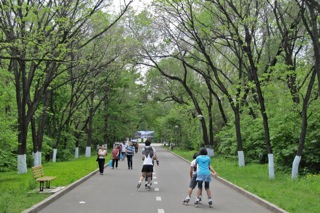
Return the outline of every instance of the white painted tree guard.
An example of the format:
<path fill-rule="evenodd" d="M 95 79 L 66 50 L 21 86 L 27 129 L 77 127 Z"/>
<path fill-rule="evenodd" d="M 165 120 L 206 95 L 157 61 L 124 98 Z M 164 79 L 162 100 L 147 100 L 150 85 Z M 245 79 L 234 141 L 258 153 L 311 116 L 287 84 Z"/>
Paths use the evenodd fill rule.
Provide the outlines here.
<path fill-rule="evenodd" d="M 26 154 L 22 154 L 24 155 L 18 155 L 17 158 L 17 170 L 18 170 L 17 172 L 18 174 L 27 173 L 27 167 L 26 158 Z"/>
<path fill-rule="evenodd" d="M 212 148 L 206 148 L 208 155 L 208 156 L 213 157 L 214 155 L 214 149 Z"/>
<path fill-rule="evenodd" d="M 244 153 L 243 151 L 238 151 L 238 162 L 240 167 L 245 166 L 245 162 Z"/>
<path fill-rule="evenodd" d="M 42 165 L 42 152 L 38 152 L 38 161 L 39 165 Z"/>
<path fill-rule="evenodd" d="M 274 155 L 272 154 L 268 154 L 268 164 L 269 174 L 269 178 L 271 179 L 275 178 L 274 167 Z"/>
<path fill-rule="evenodd" d="M 298 178 L 298 173 L 299 165 L 301 160 L 301 156 L 295 156 L 294 160 L 292 164 L 292 179 L 294 180 Z"/>
<path fill-rule="evenodd" d="M 87 145 L 85 153 L 85 157 L 91 157 L 91 148 L 92 147 L 88 146 Z"/>
<path fill-rule="evenodd" d="M 75 150 L 75 157 L 76 159 L 79 158 L 79 147 L 76 147 Z"/>
<path fill-rule="evenodd" d="M 53 155 L 52 162 L 56 162 L 57 153 L 57 149 L 55 149 L 57 148 L 53 149 Z"/>
<path fill-rule="evenodd" d="M 41 152 L 37 151 L 36 153 L 33 153 L 34 163 L 33 165 L 36 166 L 41 165 Z"/>

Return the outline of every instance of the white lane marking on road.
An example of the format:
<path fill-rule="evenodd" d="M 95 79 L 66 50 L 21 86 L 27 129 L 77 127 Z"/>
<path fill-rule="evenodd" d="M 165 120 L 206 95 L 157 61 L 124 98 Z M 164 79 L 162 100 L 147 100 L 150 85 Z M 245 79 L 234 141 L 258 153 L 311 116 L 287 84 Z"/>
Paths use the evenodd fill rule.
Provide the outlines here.
<path fill-rule="evenodd" d="M 87 202 L 84 201 L 80 201 L 79 204 L 85 204 Z"/>
<path fill-rule="evenodd" d="M 161 197 L 156 197 L 157 202 L 158 201 L 161 201 Z"/>
<path fill-rule="evenodd" d="M 159 188 L 155 188 L 155 191 L 159 191 Z"/>
<path fill-rule="evenodd" d="M 154 182 L 154 184 L 158 184 L 158 182 Z"/>
<path fill-rule="evenodd" d="M 164 209 L 158 209 L 158 213 L 165 213 Z"/>

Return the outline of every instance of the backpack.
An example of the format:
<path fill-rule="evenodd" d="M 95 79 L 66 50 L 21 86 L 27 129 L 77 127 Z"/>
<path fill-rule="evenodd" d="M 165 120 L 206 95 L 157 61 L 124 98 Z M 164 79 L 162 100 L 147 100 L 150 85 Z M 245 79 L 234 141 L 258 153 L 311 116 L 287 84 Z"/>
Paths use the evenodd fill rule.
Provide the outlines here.
<path fill-rule="evenodd" d="M 146 147 L 142 152 L 143 156 L 144 154 L 146 158 L 149 154 L 150 158 L 153 158 L 154 154 L 154 151 L 152 147 L 150 146 L 148 147 Z"/>

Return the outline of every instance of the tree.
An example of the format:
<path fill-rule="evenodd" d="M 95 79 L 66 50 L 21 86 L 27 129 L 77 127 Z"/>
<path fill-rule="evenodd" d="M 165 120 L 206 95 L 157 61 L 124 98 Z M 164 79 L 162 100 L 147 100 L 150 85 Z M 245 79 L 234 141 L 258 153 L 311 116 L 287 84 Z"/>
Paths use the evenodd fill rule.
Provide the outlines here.
<path fill-rule="evenodd" d="M 131 1 L 128 4 L 114 20 L 106 25 L 102 25 L 99 31 L 94 34 L 88 35 L 88 39 L 84 42 L 81 38 L 86 35 L 82 28 L 92 15 L 98 12 L 103 6 L 104 1 L 100 0 L 96 1 L 91 4 L 83 2 L 85 6 L 76 2 L 67 0 L 55 2 L 21 1 L 17 2 L 5 0 L 0 4 L 1 12 L 0 16 L 1 22 L 0 28 L 4 36 L 3 43 L 5 44 L 3 48 L 4 55 L 0 59 L 11 60 L 7 69 L 15 74 L 16 97 L 18 109 L 18 173 L 27 173 L 26 160 L 26 154 L 28 127 L 31 121 L 39 103 L 54 79 L 66 70 L 60 67 L 69 60 L 70 53 L 75 50 L 69 48 L 76 42 L 83 42 L 83 44 L 77 46 L 81 48 L 85 46 L 108 30 L 115 23 L 122 17 Z"/>
<path fill-rule="evenodd" d="M 318 88 L 316 93 L 315 98 L 319 98 L 320 87 L 319 82 L 320 84 L 320 33 L 319 22 L 320 8 L 320 4 L 315 1 L 296 1 L 299 7 L 302 12 L 302 19 L 308 33 L 311 38 L 314 56 L 314 66 L 312 67 L 311 74 L 310 78 L 303 101 L 301 113 L 301 129 L 297 153 L 292 165 L 292 179 L 296 179 L 298 176 L 298 172 L 299 164 L 301 159 L 303 148 L 304 146 L 308 123 L 308 106 L 313 95 L 312 93 L 315 81 L 318 76 Z"/>

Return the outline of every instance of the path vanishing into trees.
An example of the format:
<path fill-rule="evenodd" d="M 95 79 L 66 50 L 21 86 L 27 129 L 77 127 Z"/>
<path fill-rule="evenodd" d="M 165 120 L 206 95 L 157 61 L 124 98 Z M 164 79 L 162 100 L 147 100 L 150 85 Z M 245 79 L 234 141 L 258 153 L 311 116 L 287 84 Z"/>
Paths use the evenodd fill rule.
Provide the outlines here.
<path fill-rule="evenodd" d="M 156 144 L 156 149 L 159 157 L 160 165 L 155 167 L 153 185 L 153 189 L 150 191 L 145 190 L 143 186 L 137 190 L 136 187 L 140 174 L 142 164 L 140 152 L 136 154 L 133 159 L 133 170 L 128 170 L 126 161 L 119 161 L 119 168 L 113 170 L 108 167 L 105 170 L 105 174 L 101 175 L 96 171 L 79 181 L 69 186 L 53 195 L 46 200 L 23 212 L 33 212 L 49 213 L 60 212 L 75 212 L 79 213 L 96 212 L 113 212 L 148 213 L 182 213 L 207 212 L 212 211 L 225 213 L 230 212 L 246 213 L 285 212 L 285 211 L 243 190 L 237 189 L 237 187 L 231 184 L 226 184 L 222 178 L 214 179 L 210 187 L 213 193 L 213 198 L 214 204 L 213 209 L 209 208 L 207 204 L 207 196 L 204 194 L 201 205 L 197 208 L 193 207 L 194 191 L 190 204 L 187 206 L 181 204 L 186 195 L 189 182 L 189 162 L 177 156 Z"/>

